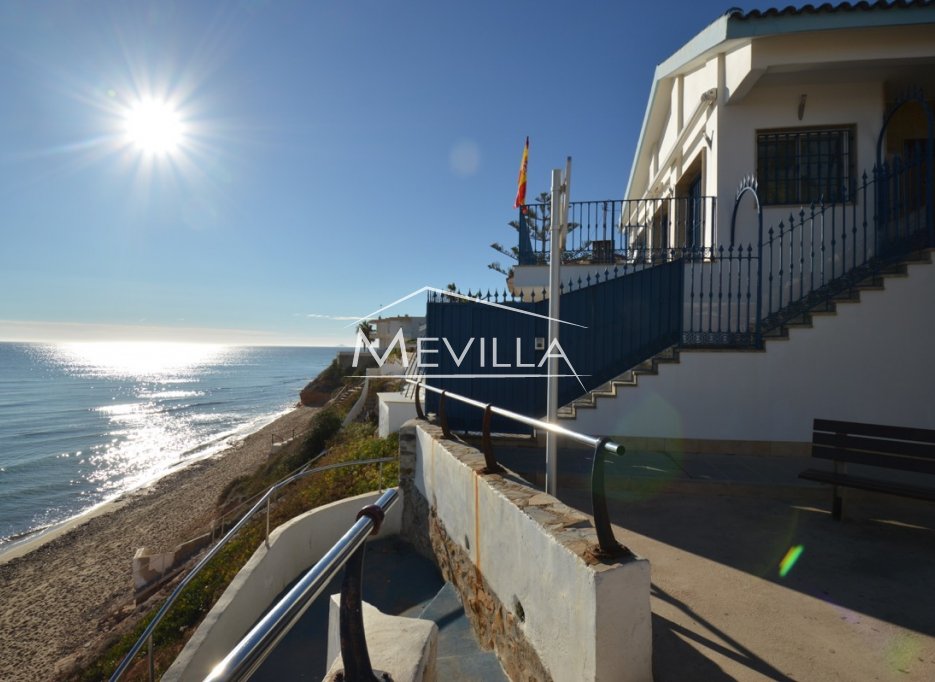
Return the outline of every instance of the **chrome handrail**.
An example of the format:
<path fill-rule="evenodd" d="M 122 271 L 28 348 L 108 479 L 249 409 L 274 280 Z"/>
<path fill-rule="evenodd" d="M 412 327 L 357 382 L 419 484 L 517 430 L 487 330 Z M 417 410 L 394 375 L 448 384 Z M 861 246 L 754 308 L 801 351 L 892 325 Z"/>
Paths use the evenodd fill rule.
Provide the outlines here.
<path fill-rule="evenodd" d="M 184 589 L 265 503 L 266 507 L 266 526 L 265 545 L 269 546 L 270 500 L 279 489 L 296 480 L 315 473 L 342 468 L 370 464 L 381 464 L 397 460 L 392 457 L 334 463 L 300 472 L 273 485 L 254 505 L 210 550 L 175 588 L 114 672 L 110 678 L 110 682 L 117 682 L 124 674 L 134 658 L 140 651 L 144 644 L 148 643 L 149 677 L 151 682 L 154 678 L 153 643 L 152 637 L 155 630 Z"/>
<path fill-rule="evenodd" d="M 324 590 L 337 573 L 360 547 L 378 524 L 373 517 L 362 513 L 354 524 L 330 550 L 327 554 L 302 576 L 296 585 L 248 632 L 225 658 L 215 666 L 205 681 L 222 681 L 247 679 L 262 663 L 277 644 L 302 616 L 312 603 Z M 398 489 L 389 489 L 374 504 L 385 514 L 398 500 Z"/>
<path fill-rule="evenodd" d="M 416 389 L 422 388 L 479 408 L 483 410 L 489 408 L 491 413 L 505 417 L 537 429 L 545 430 L 595 448 L 602 439 L 570 430 L 562 426 L 526 416 L 509 410 L 491 405 L 463 396 L 431 386 L 422 381 L 406 379 L 408 383 L 415 385 Z M 622 454 L 626 451 L 623 445 L 607 440 L 602 448 L 613 454 Z"/>
<path fill-rule="evenodd" d="M 604 465 L 603 450 L 621 456 L 625 451 L 624 446 L 605 437 L 599 438 L 572 431 L 556 424 L 533 418 L 425 384 L 421 381 L 405 379 L 416 386 L 414 399 L 417 414 L 420 419 L 425 418 L 419 398 L 419 388 L 439 394 L 438 418 L 444 438 L 451 438 L 446 415 L 445 402 L 449 398 L 484 410 L 482 447 L 487 467 L 480 473 L 497 473 L 503 470 L 494 457 L 490 431 L 491 415 L 494 414 L 589 445 L 593 448 L 591 484 L 592 514 L 599 545 L 593 555 L 602 559 L 611 559 L 627 554 L 629 550 L 616 541 L 609 519 L 604 482 Z"/>

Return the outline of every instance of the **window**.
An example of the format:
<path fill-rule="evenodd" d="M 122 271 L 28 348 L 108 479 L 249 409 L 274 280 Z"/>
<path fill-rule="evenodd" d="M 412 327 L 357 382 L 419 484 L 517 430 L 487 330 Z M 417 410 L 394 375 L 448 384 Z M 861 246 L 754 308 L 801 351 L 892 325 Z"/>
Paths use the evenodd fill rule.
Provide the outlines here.
<path fill-rule="evenodd" d="M 787 204 L 806 205 L 815 202 L 833 203 L 846 201 L 854 194 L 855 182 L 854 126 L 832 128 L 806 129 L 761 132 L 757 133 L 757 174 L 760 200 L 765 205 Z"/>

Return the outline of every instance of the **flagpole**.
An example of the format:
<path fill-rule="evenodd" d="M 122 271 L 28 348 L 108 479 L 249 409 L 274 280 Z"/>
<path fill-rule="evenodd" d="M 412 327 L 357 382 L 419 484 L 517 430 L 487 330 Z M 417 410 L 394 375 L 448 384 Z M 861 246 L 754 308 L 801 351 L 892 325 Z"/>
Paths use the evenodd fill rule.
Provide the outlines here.
<path fill-rule="evenodd" d="M 552 169 L 551 189 L 550 261 L 549 270 L 549 349 L 558 341 L 560 312 L 560 272 L 565 233 L 567 229 L 567 217 L 569 198 L 571 166 L 571 157 L 567 157 L 564 178 L 560 169 Z M 547 422 L 556 424 L 558 405 L 558 355 L 550 352 L 547 367 Z M 557 497 L 558 459 L 557 436 L 551 432 L 546 433 L 546 467 L 545 488 L 547 493 Z"/>

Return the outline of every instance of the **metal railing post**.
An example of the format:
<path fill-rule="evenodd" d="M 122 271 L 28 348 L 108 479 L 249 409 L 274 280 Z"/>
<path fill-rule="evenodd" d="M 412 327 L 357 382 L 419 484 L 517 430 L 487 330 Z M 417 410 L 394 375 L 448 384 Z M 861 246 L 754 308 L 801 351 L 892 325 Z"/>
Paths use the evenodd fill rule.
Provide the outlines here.
<path fill-rule="evenodd" d="M 452 439 L 448 424 L 446 405 L 446 391 L 442 391 L 439 398 L 438 419 L 445 439 Z"/>
<path fill-rule="evenodd" d="M 592 508 L 595 530 L 598 537 L 598 555 L 602 558 L 610 558 L 618 556 L 629 551 L 617 542 L 612 530 L 607 507 L 605 487 L 604 466 L 605 446 L 610 439 L 603 436 L 595 446 L 592 467 L 591 486 Z"/>
<path fill-rule="evenodd" d="M 415 382 L 414 399 L 417 416 L 417 418 L 424 421 L 426 418 L 422 406 L 420 399 L 420 391 L 421 385 L 419 382 Z"/>
<path fill-rule="evenodd" d="M 266 521 L 265 544 L 268 550 L 269 548 L 270 518 L 270 509 L 272 494 L 266 499 Z"/>
<path fill-rule="evenodd" d="M 485 465 L 484 473 L 499 473 L 505 470 L 497 462 L 494 454 L 490 430 L 492 415 L 492 405 L 488 404 L 484 410 L 482 440 L 482 448 L 485 459 Z"/>
<path fill-rule="evenodd" d="M 347 682 L 379 682 L 373 670 L 367 646 L 362 613 L 362 569 L 366 544 L 357 549 L 346 562 L 341 594 L 339 624 L 342 661 L 344 668 L 342 681 Z"/>
<path fill-rule="evenodd" d="M 362 610 L 362 570 L 366 545 L 362 544 L 350 557 L 346 563 L 342 585 L 339 616 L 339 625 L 342 661 L 344 668 L 344 682 L 380 682 L 373 670 L 367 646 Z M 371 535 L 377 534 L 384 518 L 384 511 L 378 505 L 369 505 L 358 512 L 357 519 L 368 517 L 375 523 Z"/>

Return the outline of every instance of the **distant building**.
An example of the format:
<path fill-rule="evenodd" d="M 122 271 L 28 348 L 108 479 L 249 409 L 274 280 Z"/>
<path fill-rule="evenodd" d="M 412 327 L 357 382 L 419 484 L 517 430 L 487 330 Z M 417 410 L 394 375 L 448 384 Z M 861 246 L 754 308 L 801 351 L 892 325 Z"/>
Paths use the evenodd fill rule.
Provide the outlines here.
<path fill-rule="evenodd" d="M 426 318 L 405 315 L 385 318 L 379 318 L 370 321 L 373 332 L 373 340 L 378 340 L 380 349 L 387 348 L 401 328 L 408 347 L 415 345 L 415 340 L 425 331 Z"/>

